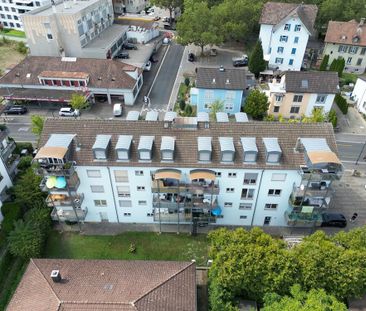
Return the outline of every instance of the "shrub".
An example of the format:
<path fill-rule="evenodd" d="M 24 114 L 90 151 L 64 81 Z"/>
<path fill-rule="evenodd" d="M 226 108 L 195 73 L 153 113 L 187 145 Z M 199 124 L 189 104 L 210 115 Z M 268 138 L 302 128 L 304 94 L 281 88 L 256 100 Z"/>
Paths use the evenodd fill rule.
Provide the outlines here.
<path fill-rule="evenodd" d="M 326 71 L 328 65 L 329 59 L 329 55 L 327 55 L 329 54 L 325 55 L 320 65 L 319 70 L 322 71 Z"/>
<path fill-rule="evenodd" d="M 20 154 L 20 153 L 23 149 L 27 149 L 29 154 L 32 154 L 34 149 L 33 148 L 32 144 L 27 142 L 17 142 L 16 145 L 16 149 L 15 147 L 14 153 L 19 154 Z"/>
<path fill-rule="evenodd" d="M 18 42 L 16 48 L 17 51 L 22 54 L 27 54 L 28 50 L 24 42 Z"/>
<path fill-rule="evenodd" d="M 131 243 L 129 247 L 129 253 L 135 253 L 137 249 L 135 243 Z"/>
<path fill-rule="evenodd" d="M 337 126 L 337 116 L 336 111 L 332 109 L 332 110 L 329 111 L 328 116 L 328 121 L 331 122 L 334 128 Z"/>
<path fill-rule="evenodd" d="M 46 236 L 50 229 L 52 224 L 50 216 L 50 210 L 47 208 L 33 208 L 26 213 L 24 218 L 27 223 L 30 223 L 39 228 L 39 229 L 44 236 Z"/>
<path fill-rule="evenodd" d="M 27 156 L 21 157 L 19 163 L 17 167 L 20 170 L 25 170 L 30 167 L 31 167 L 31 163 L 33 159 L 33 157 L 29 155 L 30 156 Z"/>
<path fill-rule="evenodd" d="M 335 101 L 337 105 L 342 112 L 343 114 L 347 114 L 348 110 L 348 105 L 347 100 L 340 95 L 341 94 L 336 94 L 335 99 Z"/>
<path fill-rule="evenodd" d="M 184 83 L 188 88 L 190 84 L 190 80 L 187 76 L 184 81 Z"/>
<path fill-rule="evenodd" d="M 185 110 L 184 111 L 186 116 L 191 116 L 192 114 L 192 109 L 191 105 L 188 104 L 185 106 Z"/>
<path fill-rule="evenodd" d="M 180 98 L 179 105 L 180 110 L 184 111 L 186 106 L 185 100 L 182 98 L 181 100 Z"/>
<path fill-rule="evenodd" d="M 21 218 L 22 216 L 22 212 L 21 207 L 19 204 L 11 202 L 7 202 L 2 204 L 4 205 L 1 207 L 1 211 L 4 217 L 2 224 L 2 228 L 3 232 L 7 235 L 13 230 L 14 226 L 14 222 Z"/>

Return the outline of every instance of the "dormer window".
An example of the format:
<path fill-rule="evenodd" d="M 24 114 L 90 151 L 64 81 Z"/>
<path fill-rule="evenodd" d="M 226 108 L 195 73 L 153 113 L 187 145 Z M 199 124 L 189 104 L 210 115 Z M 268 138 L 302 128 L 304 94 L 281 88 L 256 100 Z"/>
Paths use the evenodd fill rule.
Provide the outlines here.
<path fill-rule="evenodd" d="M 221 154 L 221 162 L 233 162 L 235 154 L 235 149 L 232 137 L 219 137 L 220 146 Z"/>
<path fill-rule="evenodd" d="M 198 145 L 198 161 L 206 162 L 210 162 L 211 161 L 212 153 L 212 138 L 210 137 L 198 137 L 197 141 Z"/>
<path fill-rule="evenodd" d="M 202 123 L 204 124 L 204 128 L 209 128 L 209 116 L 207 112 L 198 112 L 197 115 L 197 120 L 198 124 Z"/>
<path fill-rule="evenodd" d="M 173 161 L 174 157 L 175 142 L 175 138 L 174 137 L 164 136 L 162 138 L 160 152 L 161 150 L 161 160 L 164 161 Z"/>
<path fill-rule="evenodd" d="M 258 154 L 258 149 L 256 143 L 256 138 L 254 137 L 242 137 L 240 138 L 243 150 L 243 162 L 246 163 L 256 163 Z"/>
<path fill-rule="evenodd" d="M 173 111 L 169 111 L 165 113 L 164 120 L 164 128 L 169 128 L 170 126 L 177 116 L 177 113 Z"/>
<path fill-rule="evenodd" d="M 130 153 L 133 135 L 120 135 L 119 137 L 115 148 L 117 157 L 118 160 L 127 161 L 130 159 Z"/>
<path fill-rule="evenodd" d="M 110 144 L 111 135 L 97 135 L 95 142 L 92 148 L 92 150 L 94 155 L 94 159 L 97 160 L 106 160 L 107 158 L 108 148 Z"/>
<path fill-rule="evenodd" d="M 263 138 L 263 142 L 265 146 L 266 152 L 266 162 L 269 164 L 277 164 L 281 161 L 280 160 L 282 153 L 281 147 L 279 146 L 278 139 L 276 138 Z"/>
<path fill-rule="evenodd" d="M 228 115 L 227 113 L 223 112 L 217 112 L 216 115 L 216 121 L 219 122 L 229 122 Z"/>
<path fill-rule="evenodd" d="M 290 31 L 291 25 L 289 24 L 285 24 L 284 29 L 286 31 Z"/>
<path fill-rule="evenodd" d="M 141 136 L 140 139 L 138 147 L 138 150 L 139 160 L 146 161 L 151 161 L 152 159 L 152 149 L 155 136 Z"/>

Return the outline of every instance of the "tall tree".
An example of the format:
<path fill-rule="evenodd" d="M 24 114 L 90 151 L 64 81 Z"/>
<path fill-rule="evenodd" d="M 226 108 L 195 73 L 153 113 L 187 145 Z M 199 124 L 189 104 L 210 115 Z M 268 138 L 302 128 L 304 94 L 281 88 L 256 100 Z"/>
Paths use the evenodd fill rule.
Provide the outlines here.
<path fill-rule="evenodd" d="M 342 77 L 343 72 L 345 65 L 345 59 L 342 57 L 338 59 L 337 67 L 336 69 L 338 70 L 336 70 L 338 73 L 338 77 Z"/>
<path fill-rule="evenodd" d="M 319 68 L 320 71 L 326 71 L 327 69 L 328 64 L 329 60 L 329 56 L 327 53 L 323 58 Z"/>
<path fill-rule="evenodd" d="M 249 69 L 255 76 L 257 79 L 259 76 L 260 72 L 265 70 L 266 68 L 266 62 L 263 57 L 263 51 L 261 42 L 259 39 L 256 44 L 250 56 L 249 61 Z"/>
<path fill-rule="evenodd" d="M 211 103 L 210 108 L 210 116 L 213 120 L 214 119 L 216 118 L 216 113 L 219 112 L 223 112 L 224 110 L 224 102 L 221 100 L 215 100 L 215 101 Z"/>
<path fill-rule="evenodd" d="M 41 116 L 37 115 L 32 115 L 31 118 L 31 127 L 32 133 L 36 135 L 39 140 L 41 134 L 43 130 L 44 122 L 45 118 Z"/>
<path fill-rule="evenodd" d="M 70 105 L 71 103 L 72 108 L 80 110 L 83 109 L 87 108 L 89 105 L 88 101 L 86 100 L 85 96 L 75 93 L 76 94 L 72 94 L 71 100 Z"/>
<path fill-rule="evenodd" d="M 209 44 L 218 44 L 222 42 L 223 38 L 219 29 L 219 25 L 216 24 L 213 19 L 213 9 L 208 7 L 206 2 L 197 2 L 193 0 L 187 0 L 185 3 L 185 9 L 177 24 L 178 42 L 184 45 L 193 44 L 201 48 L 201 53 L 203 53 L 204 47 Z"/>
<path fill-rule="evenodd" d="M 172 19 L 172 14 L 175 8 L 182 7 L 183 3 L 183 0 L 150 0 L 151 4 L 161 8 L 164 8 L 169 10 L 170 18 L 171 21 Z"/>
<path fill-rule="evenodd" d="M 268 98 L 265 94 L 258 90 L 254 90 L 250 92 L 245 101 L 244 112 L 248 113 L 250 115 L 255 119 L 259 119 L 260 120 L 264 118 L 267 113 L 269 106 Z"/>

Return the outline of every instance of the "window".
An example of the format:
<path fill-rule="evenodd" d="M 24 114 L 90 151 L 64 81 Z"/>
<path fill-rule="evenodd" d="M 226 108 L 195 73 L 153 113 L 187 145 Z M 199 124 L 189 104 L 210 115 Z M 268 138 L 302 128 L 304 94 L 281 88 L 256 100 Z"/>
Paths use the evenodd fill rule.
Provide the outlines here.
<path fill-rule="evenodd" d="M 324 95 L 317 95 L 316 102 L 317 103 L 324 103 L 326 101 L 326 97 L 328 96 Z"/>
<path fill-rule="evenodd" d="M 275 95 L 275 101 L 278 102 L 282 102 L 283 98 L 283 96 L 281 95 Z"/>
<path fill-rule="evenodd" d="M 8 7 L 4 7 L 5 11 L 9 11 L 9 8 Z"/>
<path fill-rule="evenodd" d="M 100 178 L 101 176 L 101 171 L 99 170 L 87 170 L 87 176 L 90 178 Z"/>
<path fill-rule="evenodd" d="M 289 59 L 289 65 L 292 66 L 294 61 L 293 59 Z"/>
<path fill-rule="evenodd" d="M 294 42 L 296 45 L 299 41 L 299 37 L 294 37 Z"/>
<path fill-rule="evenodd" d="M 271 196 L 279 196 L 281 195 L 281 191 L 283 190 L 280 189 L 269 189 L 268 191 L 268 195 Z"/>
<path fill-rule="evenodd" d="M 265 205 L 265 209 L 277 209 L 278 205 L 279 204 L 274 204 L 268 203 L 266 204 Z"/>
<path fill-rule="evenodd" d="M 352 54 L 356 54 L 358 50 L 358 47 L 356 46 L 350 46 L 349 49 L 349 53 Z"/>
<path fill-rule="evenodd" d="M 234 178 L 238 175 L 235 173 L 228 173 L 228 177 L 233 178 Z"/>
<path fill-rule="evenodd" d="M 114 171 L 115 182 L 128 182 L 128 171 L 122 170 L 118 170 Z"/>
<path fill-rule="evenodd" d="M 145 191 L 145 186 L 137 186 L 137 191 Z"/>
<path fill-rule="evenodd" d="M 292 48 L 291 53 L 293 55 L 297 54 L 296 53 L 296 48 Z"/>
<path fill-rule="evenodd" d="M 124 216 L 128 217 L 131 216 L 131 213 L 124 213 Z"/>
<path fill-rule="evenodd" d="M 292 106 L 290 109 L 290 113 L 299 113 L 300 109 L 300 107 L 298 106 Z"/>
<path fill-rule="evenodd" d="M 244 182 L 242 183 L 247 184 L 256 184 L 257 179 L 258 175 L 257 173 L 245 173 L 244 178 Z"/>
<path fill-rule="evenodd" d="M 129 155 L 128 151 L 124 150 L 118 150 L 117 153 L 118 159 L 121 160 L 129 160 Z"/>
<path fill-rule="evenodd" d="M 283 58 L 276 58 L 275 61 L 276 64 L 283 64 Z"/>
<path fill-rule="evenodd" d="M 14 20 L 19 20 L 17 16 L 13 15 L 15 16 L 13 16 Z"/>
<path fill-rule="evenodd" d="M 47 38 L 48 40 L 52 40 L 53 38 L 52 34 L 47 34 Z"/>
<path fill-rule="evenodd" d="M 284 50 L 284 47 L 278 47 L 277 52 L 282 54 Z"/>
<path fill-rule="evenodd" d="M 94 200 L 94 205 L 97 207 L 103 207 L 107 206 L 107 201 L 105 200 Z"/>
<path fill-rule="evenodd" d="M 95 159 L 98 160 L 105 160 L 106 158 L 106 154 L 105 150 L 94 150 Z"/>
<path fill-rule="evenodd" d="M 287 174 L 283 173 L 273 173 L 271 179 L 271 181 L 285 181 L 286 179 Z"/>
<path fill-rule="evenodd" d="M 252 204 L 250 203 L 240 203 L 239 206 L 239 210 L 248 210 L 252 208 Z"/>
<path fill-rule="evenodd" d="M 346 53 L 348 48 L 348 47 L 344 45 L 340 45 L 338 49 L 338 52 L 342 53 Z"/>
<path fill-rule="evenodd" d="M 274 106 L 273 111 L 274 113 L 278 113 L 280 109 L 280 106 Z"/>
<path fill-rule="evenodd" d="M 153 217 L 154 214 L 152 213 L 147 213 L 147 217 Z"/>
<path fill-rule="evenodd" d="M 253 189 L 243 188 L 241 194 L 241 198 L 244 199 L 253 199 L 254 195 L 254 193 L 255 189 Z"/>
<path fill-rule="evenodd" d="M 89 186 L 91 187 L 91 192 L 96 193 L 103 193 L 104 191 L 104 186 L 102 185 L 93 185 Z"/>
<path fill-rule="evenodd" d="M 211 153 L 209 152 L 199 152 L 199 161 L 202 161 L 207 162 L 211 161 Z"/>
<path fill-rule="evenodd" d="M 357 61 L 356 65 L 358 66 L 361 65 L 362 61 L 362 58 L 359 58 Z"/>
<path fill-rule="evenodd" d="M 119 206 L 124 208 L 125 207 L 132 207 L 132 201 L 130 200 L 119 200 Z"/>
<path fill-rule="evenodd" d="M 361 49 L 360 55 L 365 55 L 366 53 L 366 47 L 365 47 Z"/>
<path fill-rule="evenodd" d="M 135 172 L 135 176 L 143 176 L 144 175 L 143 171 L 139 170 L 138 170 L 136 171 Z"/>
<path fill-rule="evenodd" d="M 288 36 L 282 36 L 284 35 L 280 36 L 280 42 L 287 42 L 288 40 Z"/>
<path fill-rule="evenodd" d="M 231 102 L 225 102 L 225 108 L 224 108 L 226 111 L 231 110 L 233 110 L 234 106 L 235 105 Z"/>
<path fill-rule="evenodd" d="M 293 102 L 302 102 L 303 96 L 304 95 L 294 95 L 293 100 Z"/>
<path fill-rule="evenodd" d="M 224 205 L 224 207 L 232 207 L 233 205 L 233 203 L 231 202 L 225 202 Z"/>
<path fill-rule="evenodd" d="M 271 220 L 271 217 L 270 216 L 266 216 L 264 219 L 264 225 L 269 225 Z"/>
<path fill-rule="evenodd" d="M 299 32 L 301 29 L 301 25 L 295 25 L 295 29 L 294 30 L 295 32 Z"/>
<path fill-rule="evenodd" d="M 286 31 L 290 31 L 291 27 L 291 25 L 289 24 L 285 24 L 284 29 Z"/>
<path fill-rule="evenodd" d="M 229 193 L 233 193 L 234 192 L 234 188 L 226 188 L 226 192 Z"/>
<path fill-rule="evenodd" d="M 11 20 L 12 18 L 12 16 L 11 15 L 7 15 L 7 18 Z"/>
<path fill-rule="evenodd" d="M 246 215 L 242 215 L 241 214 L 240 219 L 247 219 L 247 216 Z"/>
<path fill-rule="evenodd" d="M 221 177 L 221 172 L 215 172 L 215 176 L 217 177 Z"/>
<path fill-rule="evenodd" d="M 117 193 L 119 197 L 130 197 L 130 187 L 128 186 L 117 186 L 116 189 L 117 189 Z"/>
<path fill-rule="evenodd" d="M 351 64 L 352 60 L 352 57 L 348 57 L 347 62 L 347 64 Z"/>
<path fill-rule="evenodd" d="M 138 205 L 147 205 L 147 201 L 145 200 L 139 200 L 138 203 Z"/>

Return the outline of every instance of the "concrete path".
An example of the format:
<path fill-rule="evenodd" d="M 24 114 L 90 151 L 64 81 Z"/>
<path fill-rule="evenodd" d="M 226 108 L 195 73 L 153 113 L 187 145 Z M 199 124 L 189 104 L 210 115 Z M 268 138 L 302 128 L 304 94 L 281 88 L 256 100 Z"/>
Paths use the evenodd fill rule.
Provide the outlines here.
<path fill-rule="evenodd" d="M 27 39 L 25 38 L 11 36 L 2 34 L 0 34 L 1 40 L 4 38 L 2 37 L 4 37 L 9 40 L 13 41 L 22 42 L 26 43 Z"/>

